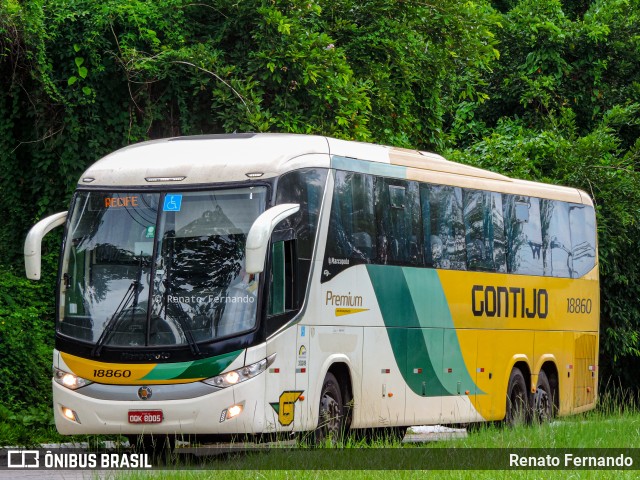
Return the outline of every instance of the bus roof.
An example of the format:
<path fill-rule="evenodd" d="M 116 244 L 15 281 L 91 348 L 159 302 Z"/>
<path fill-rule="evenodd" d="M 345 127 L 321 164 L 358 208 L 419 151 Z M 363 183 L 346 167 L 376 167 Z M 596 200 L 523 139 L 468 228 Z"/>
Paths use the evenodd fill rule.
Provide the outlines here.
<path fill-rule="evenodd" d="M 542 197 L 593 205 L 588 195 L 576 189 L 514 179 L 497 173 L 450 161 L 437 154 L 311 135 L 242 133 L 234 134 L 178 137 L 149 141 L 127 146 L 104 157 L 88 168 L 80 178 L 79 186 L 134 187 L 166 184 L 197 185 L 274 177 L 291 170 L 307 167 L 336 168 L 439 184 Z"/>

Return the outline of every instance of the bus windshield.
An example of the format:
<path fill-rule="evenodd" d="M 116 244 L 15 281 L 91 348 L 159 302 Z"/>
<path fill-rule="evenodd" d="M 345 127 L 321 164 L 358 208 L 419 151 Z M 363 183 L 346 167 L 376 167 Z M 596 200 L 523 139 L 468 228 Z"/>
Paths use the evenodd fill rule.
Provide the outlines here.
<path fill-rule="evenodd" d="M 246 237 L 253 222 L 266 209 L 266 187 L 173 193 L 105 192 L 78 192 L 73 206 L 64 253 L 60 293 L 58 332 L 66 336 L 95 344 L 98 351 L 104 346 L 139 347 L 195 344 L 233 335 L 252 329 L 256 322 L 258 278 L 244 271 Z"/>

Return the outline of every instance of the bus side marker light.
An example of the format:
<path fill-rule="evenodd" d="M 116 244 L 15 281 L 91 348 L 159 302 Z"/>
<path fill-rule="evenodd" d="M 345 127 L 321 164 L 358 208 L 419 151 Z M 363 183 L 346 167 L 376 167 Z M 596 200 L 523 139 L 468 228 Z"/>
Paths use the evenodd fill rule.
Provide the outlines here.
<path fill-rule="evenodd" d="M 465 395 L 469 395 L 470 393 L 470 391 L 469 390 L 465 390 Z"/>
<path fill-rule="evenodd" d="M 187 177 L 185 176 L 176 176 L 172 177 L 145 177 L 146 182 L 177 182 L 182 181 Z"/>
<path fill-rule="evenodd" d="M 389 391 L 388 396 L 389 398 L 393 397 L 394 394 L 390 392 Z"/>
<path fill-rule="evenodd" d="M 381 372 L 383 374 L 388 374 L 390 373 L 390 369 L 382 369 Z"/>
<path fill-rule="evenodd" d="M 306 398 L 302 395 L 301 394 L 298 398 L 299 401 L 304 401 L 305 399 Z"/>
<path fill-rule="evenodd" d="M 413 371 L 414 374 L 421 374 L 423 370 L 422 368 L 415 368 Z"/>

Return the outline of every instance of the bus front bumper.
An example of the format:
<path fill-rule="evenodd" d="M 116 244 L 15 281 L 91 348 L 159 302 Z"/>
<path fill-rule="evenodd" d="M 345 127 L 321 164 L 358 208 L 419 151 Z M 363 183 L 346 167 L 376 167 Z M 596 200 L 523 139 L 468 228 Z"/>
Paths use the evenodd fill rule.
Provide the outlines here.
<path fill-rule="evenodd" d="M 208 394 L 192 398 L 169 400 L 116 400 L 89 396 L 62 386 L 52 379 L 54 416 L 57 429 L 62 435 L 89 434 L 217 434 L 260 433 L 264 431 L 265 421 L 265 413 L 263 408 L 264 384 L 259 377 L 246 382 Z M 152 421 L 157 420 L 157 411 L 162 413 L 162 421 L 158 423 L 130 423 L 130 412 L 153 412 L 156 418 L 150 417 Z M 239 405 L 241 411 L 234 416 L 228 411 L 235 406 L 233 413 L 237 413 Z M 136 393 L 140 386 L 130 386 Z"/>

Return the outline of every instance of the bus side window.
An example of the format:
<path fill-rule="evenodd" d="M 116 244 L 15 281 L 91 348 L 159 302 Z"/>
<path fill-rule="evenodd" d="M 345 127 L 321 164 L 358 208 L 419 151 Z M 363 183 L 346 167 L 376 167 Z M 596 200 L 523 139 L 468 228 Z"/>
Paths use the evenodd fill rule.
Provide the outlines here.
<path fill-rule="evenodd" d="M 540 215 L 540 202 L 538 198 L 513 195 L 503 195 L 503 201 L 507 248 L 507 265 L 509 273 L 514 273 L 540 276 L 544 275 L 544 269 L 542 251 L 542 233 Z"/>
<path fill-rule="evenodd" d="M 341 259 L 350 259 L 358 263 L 369 263 L 375 258 L 376 242 L 374 223 L 373 178 L 369 175 L 340 171 L 336 171 L 333 200 L 331 210 L 326 256 Z"/>
<path fill-rule="evenodd" d="M 300 205 L 300 210 L 280 223 L 277 229 L 291 229 L 295 232 L 297 261 L 296 265 L 297 277 L 297 305 L 302 304 L 306 292 L 313 253 L 315 239 L 323 194 L 328 172 L 326 169 L 312 168 L 307 168 L 286 173 L 278 180 L 276 196 L 276 204 L 291 203 L 296 203 Z"/>
<path fill-rule="evenodd" d="M 397 264 L 415 266 L 423 266 L 422 233 L 419 188 L 417 182 L 383 178 L 376 179 L 375 195 L 378 250 L 378 261 L 382 264 Z"/>
<path fill-rule="evenodd" d="M 458 187 L 429 185 L 430 220 L 431 224 L 430 232 L 431 260 L 433 268 L 462 270 L 466 270 L 466 259 L 465 236 L 462 202 L 462 190 Z"/>
<path fill-rule="evenodd" d="M 548 276 L 571 278 L 573 270 L 573 263 L 569 215 L 569 205 L 565 202 L 553 200 L 541 200 L 541 207 L 542 240 L 543 248 L 544 274 Z"/>
<path fill-rule="evenodd" d="M 463 193 L 464 201 L 464 212 L 465 234 L 467 253 L 467 268 L 475 270 L 505 272 L 506 270 L 504 225 L 502 207 L 502 198 L 500 194 L 492 192 L 465 189 Z"/>
<path fill-rule="evenodd" d="M 578 204 L 570 204 L 569 211 L 569 217 L 571 236 L 571 250 L 573 271 L 571 276 L 578 278 L 584 275 L 594 268 L 595 264 L 596 247 L 595 242 L 595 212 L 593 208 L 589 206 Z"/>
<path fill-rule="evenodd" d="M 269 294 L 268 313 L 269 316 L 279 315 L 297 309 L 296 298 L 295 260 L 296 256 L 295 247 L 295 240 L 280 241 L 272 242 L 272 263 Z"/>

